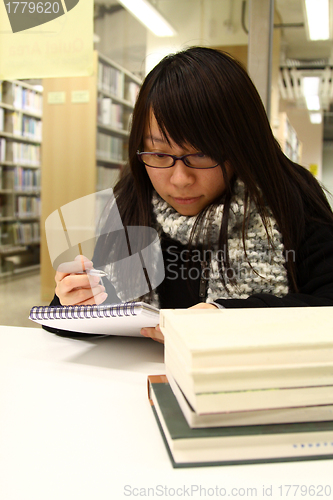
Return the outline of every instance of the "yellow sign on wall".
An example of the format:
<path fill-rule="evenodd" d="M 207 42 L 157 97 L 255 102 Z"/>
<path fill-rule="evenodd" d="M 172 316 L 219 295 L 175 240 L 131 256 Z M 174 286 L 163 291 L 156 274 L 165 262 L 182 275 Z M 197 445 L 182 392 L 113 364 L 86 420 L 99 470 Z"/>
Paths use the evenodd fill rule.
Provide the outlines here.
<path fill-rule="evenodd" d="M 318 175 L 318 164 L 310 164 L 309 166 L 309 170 L 312 174 L 313 176 L 317 177 Z"/>
<path fill-rule="evenodd" d="M 4 0 L 0 5 L 0 79 L 23 79 L 90 75 L 93 71 L 93 0 L 34 0 L 22 1 Z"/>

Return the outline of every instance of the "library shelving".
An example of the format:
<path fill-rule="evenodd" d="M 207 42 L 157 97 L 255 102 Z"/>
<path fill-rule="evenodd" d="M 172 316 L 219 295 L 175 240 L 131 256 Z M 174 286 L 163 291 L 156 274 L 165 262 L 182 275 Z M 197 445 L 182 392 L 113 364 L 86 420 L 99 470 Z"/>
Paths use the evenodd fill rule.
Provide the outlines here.
<path fill-rule="evenodd" d="M 282 150 L 289 159 L 297 163 L 301 163 L 302 155 L 302 144 L 299 140 L 297 134 L 295 130 L 291 124 L 288 118 L 287 113 L 283 112 L 279 114 L 279 125 L 277 133 L 277 138 L 281 146 Z"/>
<path fill-rule="evenodd" d="M 68 203 L 82 197 L 114 186 L 120 171 L 127 161 L 127 149 L 131 116 L 141 81 L 138 77 L 102 55 L 95 53 L 94 73 L 89 77 L 51 78 L 43 81 L 43 141 L 42 164 L 42 205 L 41 228 L 41 274 L 42 300 L 48 300 L 54 296 L 54 270 L 51 264 L 44 231 L 45 220 L 52 213 Z"/>
<path fill-rule="evenodd" d="M 39 267 L 40 233 L 41 154 L 42 130 L 42 91 L 25 82 L 17 81 L 0 81 L 0 277 L 6 276 Z"/>

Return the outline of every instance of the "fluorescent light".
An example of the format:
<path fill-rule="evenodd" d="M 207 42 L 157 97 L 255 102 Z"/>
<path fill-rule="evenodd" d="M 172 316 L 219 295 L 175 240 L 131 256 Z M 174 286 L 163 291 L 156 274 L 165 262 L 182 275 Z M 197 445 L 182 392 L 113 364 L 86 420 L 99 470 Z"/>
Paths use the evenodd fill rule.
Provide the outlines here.
<path fill-rule="evenodd" d="M 309 96 L 318 95 L 319 93 L 319 89 L 320 77 L 316 76 L 310 76 L 306 77 L 303 77 L 303 92 L 304 96 Z"/>
<path fill-rule="evenodd" d="M 151 31 L 157 36 L 164 37 L 174 36 L 176 33 L 174 29 L 156 9 L 149 1 L 145 0 L 117 0 L 121 4 L 135 17 Z"/>
<path fill-rule="evenodd" d="M 322 117 L 321 113 L 310 113 L 310 122 L 313 124 L 320 124 L 322 121 Z"/>
<path fill-rule="evenodd" d="M 307 77 L 303 77 L 303 94 L 305 98 L 307 108 L 312 111 L 319 111 L 320 109 L 319 91 L 320 77 L 316 76 L 309 76 Z"/>
<path fill-rule="evenodd" d="M 305 0 L 305 4 L 307 19 L 307 24 L 309 36 L 310 40 L 326 40 L 330 38 L 329 27 L 329 0 Z"/>
<path fill-rule="evenodd" d="M 319 96 L 305 96 L 306 104 L 308 110 L 315 111 L 319 111 L 320 109 L 320 105 Z"/>

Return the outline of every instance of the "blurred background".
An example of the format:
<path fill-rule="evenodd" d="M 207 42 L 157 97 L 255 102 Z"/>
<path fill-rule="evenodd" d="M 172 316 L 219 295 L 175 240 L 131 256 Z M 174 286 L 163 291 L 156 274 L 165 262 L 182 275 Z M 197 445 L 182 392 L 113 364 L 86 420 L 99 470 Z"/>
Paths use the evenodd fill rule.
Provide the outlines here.
<path fill-rule="evenodd" d="M 44 230 L 45 220 L 62 206 L 78 198 L 113 186 L 126 159 L 128 133 L 133 106 L 140 83 L 149 70 L 166 54 L 194 45 L 202 45 L 225 50 L 244 64 L 257 87 L 264 103 L 275 135 L 287 155 L 310 170 L 327 189 L 333 192 L 333 84 L 332 79 L 333 57 L 332 0 L 95 0 L 93 11 L 94 72 L 90 75 L 2 81 L 0 97 L 0 324 L 32 326 L 27 318 L 31 306 L 50 303 L 54 290 L 54 271 L 50 261 Z M 59 179 L 68 179 L 66 186 Z M 29 96 L 30 107 L 25 106 Z"/>

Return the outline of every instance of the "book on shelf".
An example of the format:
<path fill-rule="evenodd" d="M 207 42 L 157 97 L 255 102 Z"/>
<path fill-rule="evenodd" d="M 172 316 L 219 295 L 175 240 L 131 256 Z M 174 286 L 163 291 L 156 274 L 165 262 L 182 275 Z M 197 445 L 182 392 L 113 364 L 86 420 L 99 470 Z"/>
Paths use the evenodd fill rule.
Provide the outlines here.
<path fill-rule="evenodd" d="M 1 132 L 4 131 L 5 115 L 5 111 L 1 106 L 0 109 L 0 130 Z"/>
<path fill-rule="evenodd" d="M 33 169 L 29 168 L 17 167 L 14 170 L 14 189 L 18 191 L 36 191 L 40 188 L 41 182 L 41 173 L 40 169 L 33 168 Z"/>
<path fill-rule="evenodd" d="M 42 131 L 42 121 L 31 117 L 26 116 L 19 112 L 14 112 L 10 113 L 7 113 L 8 118 L 7 121 L 7 130 L 12 130 L 13 135 L 20 137 L 26 137 L 37 141 L 41 141 Z"/>
<path fill-rule="evenodd" d="M 188 424 L 192 428 L 229 426 L 250 425 L 277 424 L 311 421 L 328 421 L 333 420 L 333 404 L 326 404 L 314 406 L 309 406 L 282 408 L 265 410 L 259 410 L 199 414 L 195 412 L 168 368 L 166 366 L 166 375 L 170 386 L 175 396 L 185 418 Z"/>
<path fill-rule="evenodd" d="M 40 229 L 38 221 L 33 223 L 17 223 L 13 224 L 14 238 L 14 244 L 28 245 L 34 243 L 38 243 L 40 240 Z"/>
<path fill-rule="evenodd" d="M 11 141 L 8 146 L 8 161 L 18 164 L 22 164 L 34 166 L 40 166 L 40 160 L 41 156 L 40 151 L 40 146 L 38 145 L 27 144 L 18 142 L 13 142 Z"/>
<path fill-rule="evenodd" d="M 22 245 L 29 245 L 39 243 L 40 239 L 40 228 L 38 222 L 29 223 L 13 222 L 7 225 L 6 228 L 2 232 L 0 243 L 0 246 L 5 245 L 10 245 L 15 246 L 20 249 Z"/>
<path fill-rule="evenodd" d="M 42 110 L 42 94 L 35 90 L 26 88 L 20 85 L 13 83 L 8 82 L 7 81 L 8 85 L 12 85 L 12 89 L 8 91 L 11 92 L 11 98 L 14 107 L 19 109 L 38 114 L 41 114 Z"/>
<path fill-rule="evenodd" d="M 105 190 L 105 186 L 109 186 L 109 187 L 113 188 L 119 179 L 120 172 L 120 168 L 114 168 L 101 166 L 97 166 L 97 179 L 96 183 L 97 187 L 97 191 Z M 97 213 L 102 213 L 98 211 L 97 211 Z"/>
<path fill-rule="evenodd" d="M 31 309 L 29 319 L 42 325 L 56 329 L 86 334 L 135 336 L 142 337 L 139 330 L 144 327 L 154 327 L 158 324 L 159 318 L 159 310 L 151 305 L 140 302 L 130 302 L 126 303 L 79 306 L 35 306 Z"/>
<path fill-rule="evenodd" d="M 188 367 L 192 369 L 227 366 L 249 366 L 308 363 L 331 362 L 333 358 L 333 307 L 309 307 L 295 308 L 282 308 L 236 309 L 204 309 L 170 310 L 166 309 L 161 311 L 160 326 L 165 338 L 165 346 L 169 345 L 182 354 L 182 358 Z"/>
<path fill-rule="evenodd" d="M 1 162 L 5 162 L 6 160 L 6 139 L 2 138 L 0 138 L 0 160 Z"/>
<path fill-rule="evenodd" d="M 40 202 L 40 159 L 42 128 L 42 92 L 25 82 L 13 81 L 3 81 L 1 85 L 2 94 L 1 98 L 0 115 L 1 127 L 0 148 L 2 203 L 0 232 L 1 238 L 0 272 L 12 272 L 25 269 L 29 266 L 38 264 L 39 258 L 39 247 L 40 237 L 39 232 Z"/>
<path fill-rule="evenodd" d="M 125 87 L 125 99 L 127 100 L 134 106 L 135 103 L 139 92 L 140 86 L 135 82 L 128 82 Z"/>
<path fill-rule="evenodd" d="M 32 195 L 26 195 L 22 196 L 16 196 L 16 211 L 15 215 L 18 217 L 40 217 L 40 198 Z"/>
<path fill-rule="evenodd" d="M 324 459 L 333 458 L 333 421 L 307 422 L 280 424 L 224 426 L 205 428 L 191 428 L 188 424 L 173 392 L 165 376 L 148 376 L 148 396 L 161 433 L 172 463 L 173 467 L 186 467 L 241 464 Z"/>
<path fill-rule="evenodd" d="M 124 73 L 112 66 L 99 60 L 98 67 L 98 87 L 105 92 L 109 93 L 119 98 L 123 98 L 124 94 Z"/>
<path fill-rule="evenodd" d="M 100 97 L 98 100 L 98 122 L 102 124 L 110 126 L 118 129 L 123 130 L 123 106 L 119 104 L 113 102 L 111 98 L 105 97 Z"/>
<path fill-rule="evenodd" d="M 97 143 L 96 148 L 97 152 L 97 156 L 108 161 L 121 162 L 123 161 L 124 148 L 124 144 L 123 139 L 116 137 L 99 132 L 97 134 Z"/>

